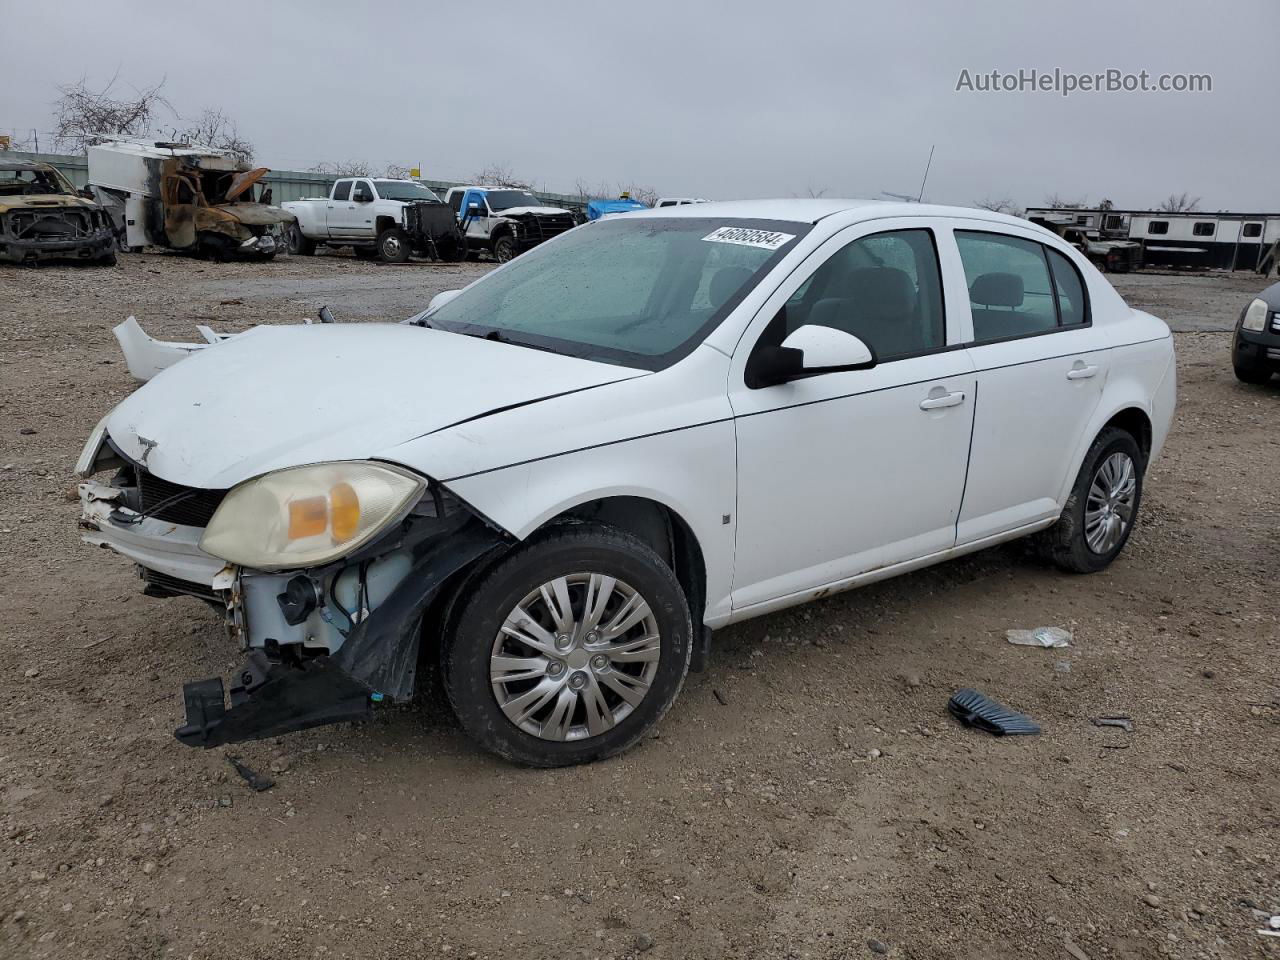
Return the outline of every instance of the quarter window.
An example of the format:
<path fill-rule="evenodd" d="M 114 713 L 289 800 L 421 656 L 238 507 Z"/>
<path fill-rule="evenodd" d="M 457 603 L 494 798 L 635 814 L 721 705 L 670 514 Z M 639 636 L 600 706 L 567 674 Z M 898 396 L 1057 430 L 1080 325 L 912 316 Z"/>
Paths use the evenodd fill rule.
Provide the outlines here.
<path fill-rule="evenodd" d="M 352 181 L 348 180 L 343 180 L 336 183 L 333 195 L 334 200 L 344 201 L 349 199 L 351 190 Z"/>
<path fill-rule="evenodd" d="M 798 289 L 786 306 L 786 334 L 806 324 L 824 325 L 852 334 L 863 340 L 881 361 L 919 354 L 945 345 L 945 324 L 938 259 L 931 231 L 920 229 L 880 233 L 854 240 L 834 254 Z"/>
<path fill-rule="evenodd" d="M 1202 237 L 1210 237 L 1214 235 L 1215 231 L 1215 224 L 1212 222 L 1196 222 L 1193 226 L 1193 236 Z"/>
<path fill-rule="evenodd" d="M 1062 326 L 1077 326 L 1086 324 L 1088 320 L 1087 302 L 1082 281 L 1079 272 L 1066 256 L 1055 250 L 1047 248 L 1046 252 L 1049 260 L 1057 298 L 1059 321 Z"/>
<path fill-rule="evenodd" d="M 1147 235 L 1164 235 L 1168 233 L 1169 226 L 1168 221 L 1159 220 L 1149 221 L 1147 228 Z"/>
<path fill-rule="evenodd" d="M 982 343 L 1039 333 L 1054 329 L 1058 322 L 1054 299 L 1054 292 L 1044 248 L 1038 243 L 1002 234 L 956 231 L 955 235 L 966 274 L 974 331 L 974 342 Z"/>

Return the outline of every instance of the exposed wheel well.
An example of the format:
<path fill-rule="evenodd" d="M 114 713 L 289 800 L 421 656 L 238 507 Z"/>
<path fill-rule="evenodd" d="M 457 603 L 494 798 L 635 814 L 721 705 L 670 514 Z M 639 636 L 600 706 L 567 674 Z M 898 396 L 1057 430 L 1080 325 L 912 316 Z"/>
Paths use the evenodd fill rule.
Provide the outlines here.
<path fill-rule="evenodd" d="M 1134 437 L 1145 460 L 1149 459 L 1152 445 L 1152 425 L 1146 413 L 1134 406 L 1123 410 L 1114 415 L 1104 427 L 1116 427 L 1124 430 Z"/>
<path fill-rule="evenodd" d="M 705 604 L 706 570 L 701 549 L 693 532 L 681 517 L 664 505 L 641 497 L 620 496 L 600 499 L 581 504 L 552 519 L 549 523 L 578 519 L 590 519 L 628 531 L 642 540 L 670 565 L 686 595 L 694 624 L 700 625 Z"/>
<path fill-rule="evenodd" d="M 399 222 L 394 217 L 383 215 L 377 217 L 375 225 L 375 235 L 379 235 L 384 231 L 391 228 L 400 226 Z"/>

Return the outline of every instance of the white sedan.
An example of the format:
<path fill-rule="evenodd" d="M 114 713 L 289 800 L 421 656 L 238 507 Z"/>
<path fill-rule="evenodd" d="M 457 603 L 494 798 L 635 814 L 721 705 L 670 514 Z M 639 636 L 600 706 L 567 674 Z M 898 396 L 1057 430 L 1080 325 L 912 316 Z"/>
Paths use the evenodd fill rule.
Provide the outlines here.
<path fill-rule="evenodd" d="M 155 343 L 131 323 L 119 331 L 138 376 L 170 364 L 103 419 L 80 459 L 83 536 L 136 562 L 150 594 L 200 596 L 216 606 L 249 656 L 226 697 L 220 677 L 186 684 L 181 741 L 207 747 L 365 715 L 375 702 L 408 700 L 420 665 L 437 669 L 462 726 L 487 749 L 522 763 L 551 766 L 592 761 L 624 750 L 656 725 L 706 656 L 711 630 L 1033 533 L 1050 559 L 1070 572 L 1100 571 L 1120 553 L 1138 517 L 1144 472 L 1163 445 L 1175 408 L 1174 347 L 1163 321 L 1129 307 L 1088 261 L 1054 234 L 1012 217 L 963 208 L 822 199 L 689 204 L 581 226 L 449 294 L 401 325 L 266 326 L 198 346 Z"/>

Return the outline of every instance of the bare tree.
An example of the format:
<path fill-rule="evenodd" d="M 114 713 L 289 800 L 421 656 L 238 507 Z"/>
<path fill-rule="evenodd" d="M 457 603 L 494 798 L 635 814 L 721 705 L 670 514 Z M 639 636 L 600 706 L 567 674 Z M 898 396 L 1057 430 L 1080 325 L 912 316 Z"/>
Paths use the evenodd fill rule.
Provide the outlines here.
<path fill-rule="evenodd" d="M 1081 197 L 1077 199 L 1065 198 L 1056 193 L 1054 193 L 1045 198 L 1045 206 L 1052 209 L 1077 208 L 1082 208 L 1087 206 L 1087 197 Z"/>
<path fill-rule="evenodd" d="M 119 76 L 113 76 L 112 80 L 100 90 L 91 89 L 84 77 L 74 83 L 58 86 L 59 96 L 53 104 L 54 144 L 56 149 L 80 153 L 87 147 L 115 136 L 146 136 L 154 127 L 157 113 L 162 106 L 171 108 L 162 94 L 164 79 L 150 87 L 133 91 L 133 95 L 118 99 L 111 94 Z"/>
<path fill-rule="evenodd" d="M 1159 206 L 1159 211 L 1172 213 L 1179 212 L 1192 212 L 1198 209 L 1201 197 L 1191 197 L 1186 191 L 1180 194 L 1170 194 Z"/>
<path fill-rule="evenodd" d="M 389 179 L 410 179 L 410 174 L 411 168 L 407 166 L 393 162 L 387 164 L 383 176 Z"/>
<path fill-rule="evenodd" d="M 366 177 L 373 176 L 373 169 L 371 164 L 362 160 L 349 160 L 340 162 L 323 162 L 309 169 L 318 173 L 340 177 Z"/>
<path fill-rule="evenodd" d="M 516 176 L 509 165 L 505 163 L 490 163 L 473 176 L 474 182 L 482 185 L 524 189 L 531 189 L 531 183 Z"/>
<path fill-rule="evenodd" d="M 974 201 L 973 205 L 978 208 L 996 212 L 1003 213 L 1022 218 L 1025 214 L 1025 210 L 1011 198 L 1005 197 L 1003 198 L 985 198 L 981 200 Z"/>
<path fill-rule="evenodd" d="M 254 152 L 253 144 L 244 137 L 240 135 L 236 124 L 219 109 L 206 108 L 195 121 L 183 121 L 187 126 L 173 128 L 172 140 L 197 145 L 207 146 L 230 152 L 239 160 L 246 163 L 251 160 Z"/>
<path fill-rule="evenodd" d="M 632 199 L 651 207 L 655 204 L 658 198 L 657 190 L 651 186 L 631 182 L 626 184 L 619 183 L 617 194 L 627 193 Z"/>

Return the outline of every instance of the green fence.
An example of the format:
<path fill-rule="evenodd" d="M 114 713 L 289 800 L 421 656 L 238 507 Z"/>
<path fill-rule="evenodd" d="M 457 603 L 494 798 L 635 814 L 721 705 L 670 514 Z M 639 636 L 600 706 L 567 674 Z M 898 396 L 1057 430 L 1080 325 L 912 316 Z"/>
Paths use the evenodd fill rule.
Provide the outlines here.
<path fill-rule="evenodd" d="M 336 176 L 312 171 L 273 170 L 261 182 L 272 189 L 272 198 L 275 203 L 312 197 L 324 197 L 328 195 L 330 187 Z M 63 172 L 78 189 L 88 185 L 88 166 L 86 156 L 10 151 L 0 153 L 0 159 L 30 160 L 49 163 Z M 586 205 L 582 197 L 533 190 L 534 195 L 542 202 L 548 205 L 582 212 Z M 463 182 L 422 179 L 420 181 L 441 195 L 450 187 L 463 185 Z"/>

